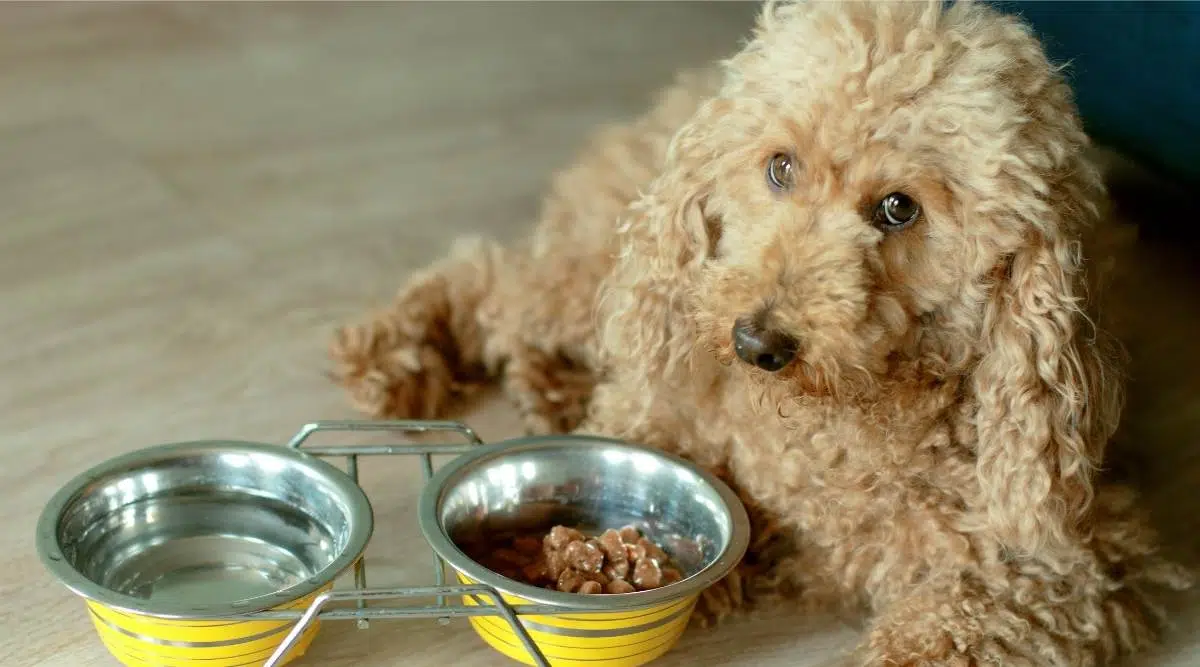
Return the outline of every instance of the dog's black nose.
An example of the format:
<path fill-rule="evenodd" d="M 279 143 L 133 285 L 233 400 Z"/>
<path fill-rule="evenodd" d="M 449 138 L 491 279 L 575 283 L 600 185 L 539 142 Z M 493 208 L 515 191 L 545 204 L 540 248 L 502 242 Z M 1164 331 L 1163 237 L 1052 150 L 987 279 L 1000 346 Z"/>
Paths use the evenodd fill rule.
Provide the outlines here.
<path fill-rule="evenodd" d="M 795 339 L 779 331 L 761 328 L 749 321 L 738 320 L 733 327 L 733 340 L 736 353 L 741 360 L 770 372 L 776 372 L 788 365 L 796 357 L 798 344 Z"/>

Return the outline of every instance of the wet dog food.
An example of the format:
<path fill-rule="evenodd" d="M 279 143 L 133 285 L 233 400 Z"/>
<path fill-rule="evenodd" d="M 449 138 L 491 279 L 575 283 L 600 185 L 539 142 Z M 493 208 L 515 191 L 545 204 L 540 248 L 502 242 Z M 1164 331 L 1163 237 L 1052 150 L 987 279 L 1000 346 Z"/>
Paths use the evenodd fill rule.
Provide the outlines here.
<path fill-rule="evenodd" d="M 618 594 L 655 589 L 683 579 L 682 574 L 660 547 L 646 538 L 634 526 L 625 526 L 619 530 L 609 529 L 597 537 L 590 537 L 576 529 L 558 525 L 545 534 L 512 536 L 467 550 L 474 560 L 505 577 L 528 584 L 562 592 L 589 594 Z"/>

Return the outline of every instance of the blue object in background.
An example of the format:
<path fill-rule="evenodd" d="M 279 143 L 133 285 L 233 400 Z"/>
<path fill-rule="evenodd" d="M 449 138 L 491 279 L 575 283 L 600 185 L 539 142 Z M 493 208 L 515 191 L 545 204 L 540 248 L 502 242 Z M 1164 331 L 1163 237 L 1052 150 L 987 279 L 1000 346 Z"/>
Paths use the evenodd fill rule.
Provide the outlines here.
<path fill-rule="evenodd" d="M 1127 1 L 994 1 L 992 5 L 1005 12 L 1022 16 L 1034 28 L 1054 63 L 1064 63 L 1088 131 L 1096 141 L 1124 153 L 1164 177 L 1185 184 L 1200 184 L 1200 2 L 1135 0 Z"/>

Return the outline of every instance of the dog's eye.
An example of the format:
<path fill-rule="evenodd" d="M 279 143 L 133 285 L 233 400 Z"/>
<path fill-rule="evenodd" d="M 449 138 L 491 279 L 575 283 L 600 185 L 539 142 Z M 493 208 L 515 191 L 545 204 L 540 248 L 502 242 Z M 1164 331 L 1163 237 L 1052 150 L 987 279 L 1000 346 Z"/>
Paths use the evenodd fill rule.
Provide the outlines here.
<path fill-rule="evenodd" d="M 784 153 L 777 153 L 772 156 L 767 165 L 766 174 L 769 185 L 777 191 L 788 191 L 794 186 L 794 169 L 792 156 Z"/>
<path fill-rule="evenodd" d="M 873 216 L 875 224 L 888 231 L 904 228 L 915 222 L 920 215 L 921 209 L 915 200 L 901 192 L 893 192 L 882 199 L 877 206 Z"/>

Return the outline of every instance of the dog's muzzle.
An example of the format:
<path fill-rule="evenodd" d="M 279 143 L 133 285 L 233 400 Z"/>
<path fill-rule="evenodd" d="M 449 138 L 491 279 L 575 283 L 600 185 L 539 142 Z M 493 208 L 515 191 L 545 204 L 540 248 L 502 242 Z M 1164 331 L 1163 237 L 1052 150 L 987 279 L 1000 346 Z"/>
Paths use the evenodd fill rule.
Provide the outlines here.
<path fill-rule="evenodd" d="M 769 372 L 776 372 L 787 366 L 796 357 L 799 345 L 795 338 L 776 330 L 761 328 L 752 321 L 740 319 L 733 326 L 733 341 L 736 354 L 742 361 Z"/>

